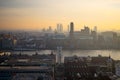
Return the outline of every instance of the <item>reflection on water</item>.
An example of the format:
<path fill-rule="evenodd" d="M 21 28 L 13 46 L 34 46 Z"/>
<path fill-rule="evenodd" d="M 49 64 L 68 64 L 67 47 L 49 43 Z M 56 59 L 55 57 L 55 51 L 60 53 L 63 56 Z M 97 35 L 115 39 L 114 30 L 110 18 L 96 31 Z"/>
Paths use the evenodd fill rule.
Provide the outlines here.
<path fill-rule="evenodd" d="M 63 57 L 68 56 L 78 55 L 79 56 L 99 56 L 97 55 L 107 56 L 111 55 L 112 58 L 116 60 L 120 60 L 120 50 L 72 50 L 74 51 L 68 50 L 63 50 L 62 53 Z M 49 54 L 52 52 L 49 50 L 42 50 L 37 52 L 39 53 L 37 54 Z M 31 55 L 36 53 L 36 51 L 22 51 L 22 54 L 27 54 Z M 21 52 L 19 51 L 17 51 L 15 52 L 12 53 L 18 54 Z M 57 51 L 53 52 L 56 53 L 56 52 Z"/>
<path fill-rule="evenodd" d="M 63 51 L 63 55 L 66 56 L 76 55 L 81 56 L 99 56 L 97 55 L 107 56 L 111 55 L 112 58 L 116 60 L 120 59 L 120 50 L 76 50 L 72 52 L 68 51 Z"/>

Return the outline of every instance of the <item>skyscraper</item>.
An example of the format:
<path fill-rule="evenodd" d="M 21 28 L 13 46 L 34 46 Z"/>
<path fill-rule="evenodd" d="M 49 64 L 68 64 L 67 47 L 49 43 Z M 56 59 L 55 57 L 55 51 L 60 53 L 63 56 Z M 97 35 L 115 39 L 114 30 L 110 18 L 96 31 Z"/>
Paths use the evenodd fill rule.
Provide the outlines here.
<path fill-rule="evenodd" d="M 94 26 L 94 31 L 97 32 L 97 26 Z"/>
<path fill-rule="evenodd" d="M 74 31 L 74 23 L 72 21 L 70 24 L 70 33 L 73 33 Z"/>
<path fill-rule="evenodd" d="M 63 28 L 62 24 L 57 24 L 57 32 L 59 33 L 63 32 Z"/>
<path fill-rule="evenodd" d="M 68 34 L 70 32 L 70 28 L 68 24 Z"/>
<path fill-rule="evenodd" d="M 74 29 L 74 23 L 72 21 L 70 24 L 70 36 L 73 37 Z"/>

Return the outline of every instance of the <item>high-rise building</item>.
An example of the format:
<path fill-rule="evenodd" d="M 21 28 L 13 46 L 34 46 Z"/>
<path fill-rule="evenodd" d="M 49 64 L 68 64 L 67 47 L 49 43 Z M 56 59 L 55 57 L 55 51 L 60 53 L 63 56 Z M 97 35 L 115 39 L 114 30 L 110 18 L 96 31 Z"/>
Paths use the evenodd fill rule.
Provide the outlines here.
<path fill-rule="evenodd" d="M 63 28 L 62 24 L 57 24 L 57 32 L 59 33 L 63 32 Z"/>
<path fill-rule="evenodd" d="M 90 30 L 88 26 L 84 26 L 84 29 L 81 29 L 81 32 L 85 35 L 89 35 L 90 34 Z"/>
<path fill-rule="evenodd" d="M 70 24 L 70 36 L 73 37 L 74 31 L 74 23 L 72 21 Z"/>
<path fill-rule="evenodd" d="M 59 24 L 57 24 L 57 29 L 56 29 L 58 33 L 59 31 Z"/>
<path fill-rule="evenodd" d="M 94 31 L 97 32 L 97 26 L 94 26 Z"/>
<path fill-rule="evenodd" d="M 70 32 L 70 28 L 68 24 L 68 34 Z"/>
<path fill-rule="evenodd" d="M 74 31 L 74 23 L 72 21 L 70 24 L 70 33 L 73 33 Z"/>
<path fill-rule="evenodd" d="M 49 26 L 48 31 L 51 32 L 52 32 L 52 28 L 53 27 Z"/>
<path fill-rule="evenodd" d="M 90 33 L 90 31 L 89 27 L 85 26 L 87 27 L 84 27 L 85 33 L 88 34 Z"/>

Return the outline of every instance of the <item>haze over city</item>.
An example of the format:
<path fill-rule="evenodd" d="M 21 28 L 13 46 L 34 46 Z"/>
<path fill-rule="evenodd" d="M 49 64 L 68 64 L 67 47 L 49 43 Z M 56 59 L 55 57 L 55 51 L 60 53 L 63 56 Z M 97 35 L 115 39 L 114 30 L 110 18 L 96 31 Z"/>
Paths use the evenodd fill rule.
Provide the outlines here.
<path fill-rule="evenodd" d="M 120 0 L 0 0 L 0 80 L 120 80 Z"/>
<path fill-rule="evenodd" d="M 52 26 L 53 29 L 56 28 L 56 24 L 59 23 L 63 24 L 64 29 L 66 32 L 69 22 L 73 21 L 75 24 L 75 30 L 79 30 L 85 25 L 90 26 L 88 27 L 92 28 L 95 26 L 97 26 L 100 31 L 111 30 L 120 30 L 120 25 L 119 20 L 120 22 L 120 0 L 34 0 L 0 0 L 0 30 L 39 30 L 43 28 L 48 28 L 48 26 Z"/>

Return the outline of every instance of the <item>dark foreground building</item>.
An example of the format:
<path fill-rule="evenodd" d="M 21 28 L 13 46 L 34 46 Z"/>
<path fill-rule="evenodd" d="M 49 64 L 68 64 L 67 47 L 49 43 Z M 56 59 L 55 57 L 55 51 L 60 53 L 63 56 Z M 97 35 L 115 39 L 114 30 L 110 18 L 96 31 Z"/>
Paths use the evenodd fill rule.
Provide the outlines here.
<path fill-rule="evenodd" d="M 104 57 L 100 56 L 96 57 L 91 57 L 87 56 L 89 57 L 83 57 L 73 56 L 71 57 L 65 57 L 64 63 L 65 71 L 65 76 L 66 80 L 114 80 L 112 79 L 113 77 L 114 72 L 113 69 L 113 65 L 112 67 L 113 63 L 113 60 L 109 57 Z"/>
<path fill-rule="evenodd" d="M 67 80 L 85 80 L 90 79 L 88 78 L 92 75 L 91 74 L 87 65 L 82 58 L 75 56 L 73 57 L 65 57 L 65 64 L 64 62 L 65 68 L 65 76 Z"/>
<path fill-rule="evenodd" d="M 51 53 L 52 54 L 47 54 L 39 55 L 37 52 L 36 54 L 31 56 L 29 55 L 21 54 L 22 53 L 18 54 L 11 54 L 7 60 L 5 58 L 4 60 L 1 64 L 0 62 L 0 80 L 53 80 L 54 78 L 54 66 L 53 66 L 55 63 L 56 56 L 55 55 Z"/>

